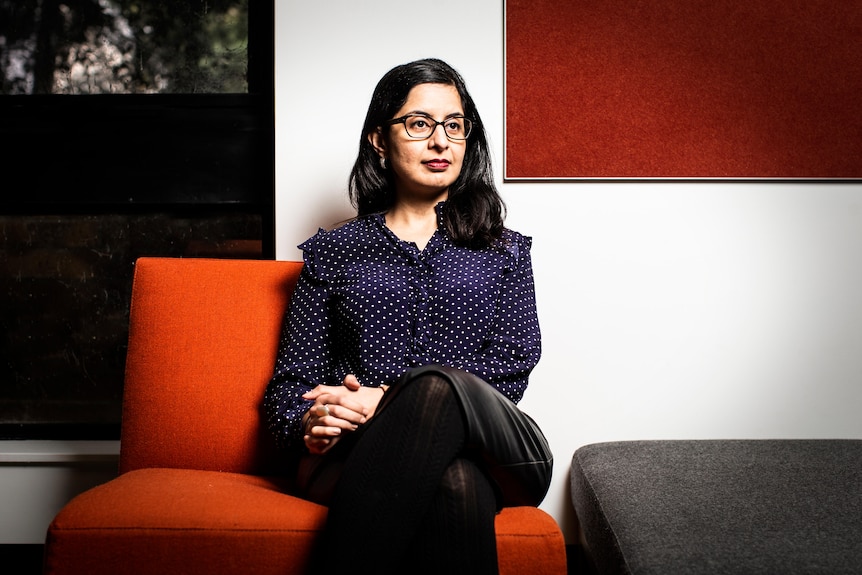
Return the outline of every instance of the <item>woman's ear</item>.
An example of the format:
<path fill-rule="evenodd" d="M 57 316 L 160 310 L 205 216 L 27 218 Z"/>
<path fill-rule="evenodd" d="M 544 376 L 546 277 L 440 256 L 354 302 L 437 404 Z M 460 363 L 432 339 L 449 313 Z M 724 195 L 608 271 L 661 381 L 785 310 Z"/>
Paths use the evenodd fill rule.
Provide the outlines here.
<path fill-rule="evenodd" d="M 378 127 L 376 130 L 368 134 L 368 139 L 370 143 L 375 150 L 381 157 L 385 157 L 387 148 L 385 139 L 382 132 L 382 129 Z"/>

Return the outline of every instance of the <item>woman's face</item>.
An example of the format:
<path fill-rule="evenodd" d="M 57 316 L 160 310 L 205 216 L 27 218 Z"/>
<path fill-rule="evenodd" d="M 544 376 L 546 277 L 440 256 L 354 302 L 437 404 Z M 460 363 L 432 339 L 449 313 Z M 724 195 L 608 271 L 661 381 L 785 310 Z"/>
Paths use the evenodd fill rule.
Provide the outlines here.
<path fill-rule="evenodd" d="M 387 165 L 394 175 L 396 190 L 399 199 L 411 198 L 438 201 L 446 199 L 449 187 L 458 177 L 461 171 L 466 148 L 466 140 L 450 140 L 442 124 L 435 126 L 430 137 L 423 139 L 412 138 L 407 133 L 404 122 L 384 127 L 368 137 L 380 156 L 386 158 Z M 429 122 L 425 126 L 464 114 L 460 96 L 454 86 L 443 84 L 430 83 L 418 85 L 412 88 L 405 103 L 394 117 L 398 118 L 410 114 L 419 114 L 429 117 Z"/>

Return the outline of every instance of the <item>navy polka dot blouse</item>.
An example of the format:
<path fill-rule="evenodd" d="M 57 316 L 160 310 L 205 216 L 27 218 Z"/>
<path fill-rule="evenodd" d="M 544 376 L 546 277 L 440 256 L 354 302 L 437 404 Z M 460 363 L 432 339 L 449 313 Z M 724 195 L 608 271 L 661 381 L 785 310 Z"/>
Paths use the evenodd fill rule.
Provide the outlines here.
<path fill-rule="evenodd" d="M 275 368 L 264 399 L 268 427 L 283 447 L 297 447 L 302 441 L 301 419 L 312 403 L 300 396 L 320 384 L 340 385 L 345 375 L 353 373 L 364 387 L 391 384 L 410 368 L 431 364 L 442 364 L 474 373 L 516 403 L 523 397 L 529 374 L 541 356 L 540 332 L 537 318 L 529 238 L 506 228 L 498 246 L 476 251 L 453 245 L 439 220 L 444 204 L 438 205 L 438 229 L 421 253 L 415 244 L 402 241 L 386 226 L 382 214 L 361 217 L 331 231 L 321 231 L 299 246 L 306 262 L 286 315 Z"/>

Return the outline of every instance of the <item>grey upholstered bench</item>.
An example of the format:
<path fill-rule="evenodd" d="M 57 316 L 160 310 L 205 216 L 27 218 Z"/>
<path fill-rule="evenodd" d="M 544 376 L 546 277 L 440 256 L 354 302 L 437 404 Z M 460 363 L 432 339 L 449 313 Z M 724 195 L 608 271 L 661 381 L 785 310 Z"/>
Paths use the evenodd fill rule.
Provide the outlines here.
<path fill-rule="evenodd" d="M 571 494 L 587 548 L 599 573 L 645 575 L 727 574 L 731 575 L 862 574 L 862 440 L 680 440 L 597 443 L 577 449 L 571 464 Z"/>

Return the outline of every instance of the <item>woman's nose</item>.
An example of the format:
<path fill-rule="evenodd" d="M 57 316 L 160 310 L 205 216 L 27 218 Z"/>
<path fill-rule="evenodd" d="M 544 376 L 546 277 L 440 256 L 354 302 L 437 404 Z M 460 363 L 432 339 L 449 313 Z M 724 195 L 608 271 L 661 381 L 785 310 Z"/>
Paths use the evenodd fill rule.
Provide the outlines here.
<path fill-rule="evenodd" d="M 448 146 L 449 140 L 444 127 L 442 124 L 437 124 L 434 128 L 430 140 L 433 146 L 443 148 Z"/>

